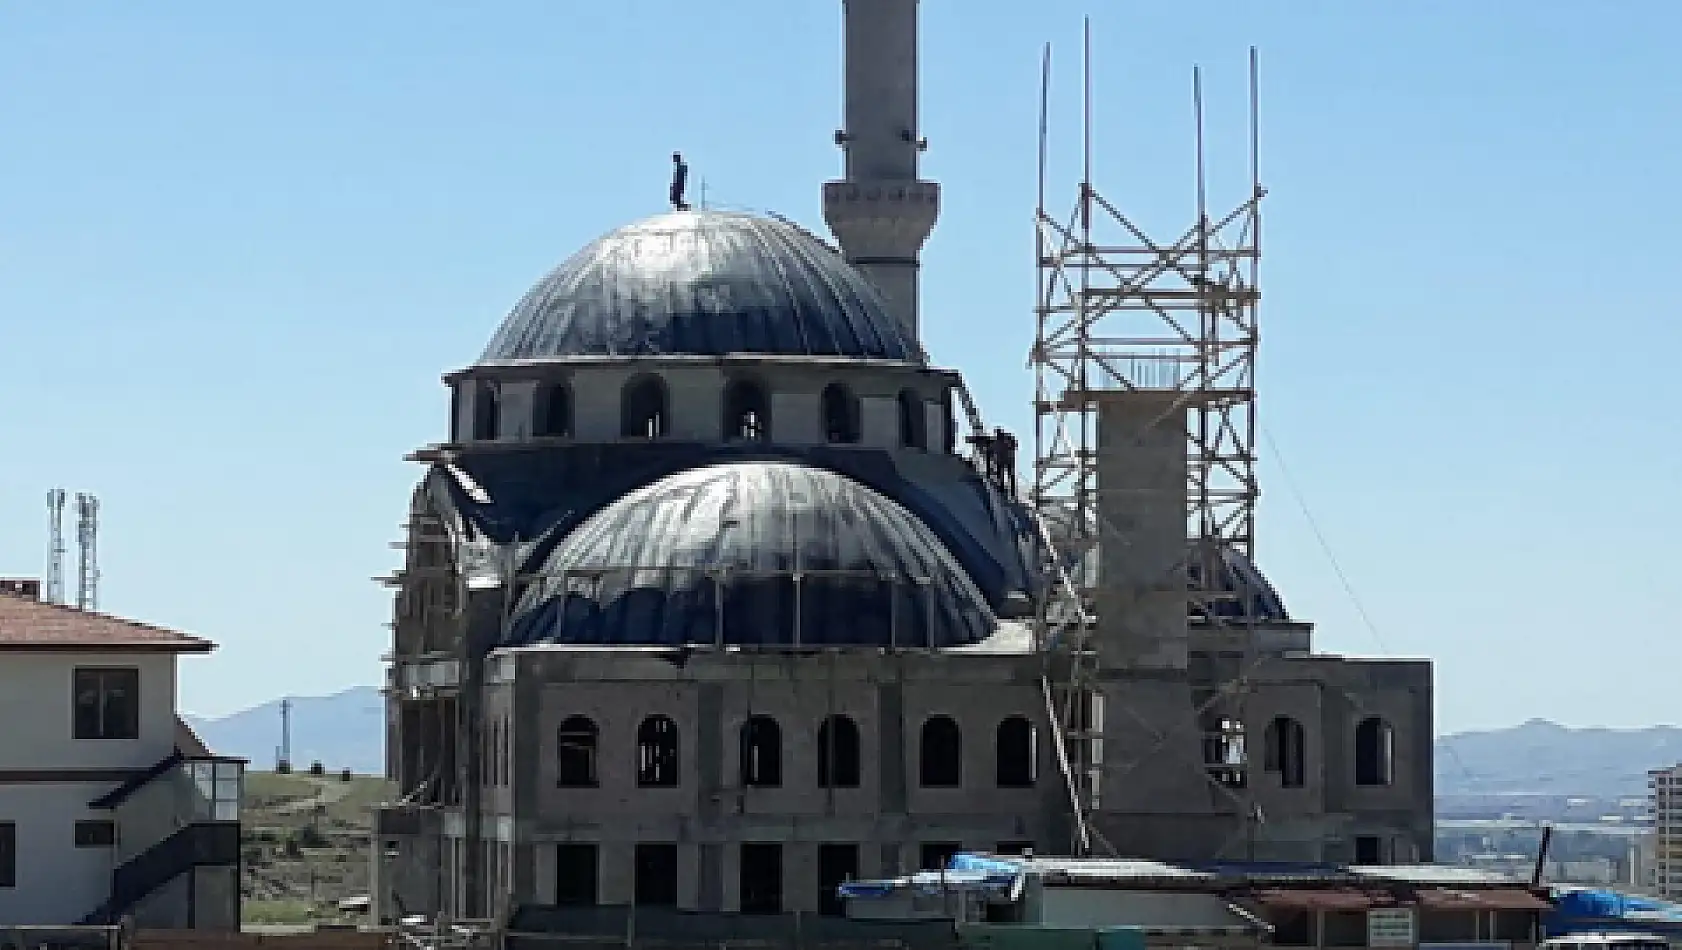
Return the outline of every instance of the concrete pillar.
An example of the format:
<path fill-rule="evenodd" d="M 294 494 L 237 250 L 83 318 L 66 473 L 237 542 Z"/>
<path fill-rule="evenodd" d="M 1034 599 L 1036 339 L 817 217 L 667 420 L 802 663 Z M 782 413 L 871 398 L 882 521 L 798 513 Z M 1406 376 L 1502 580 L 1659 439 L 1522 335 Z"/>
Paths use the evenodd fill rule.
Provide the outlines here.
<path fill-rule="evenodd" d="M 939 185 L 918 180 L 918 156 L 922 145 L 918 125 L 918 0 L 845 0 L 845 127 L 839 135 L 845 154 L 845 179 L 824 184 L 825 217 L 847 260 L 877 286 L 913 341 L 918 339 L 919 253 L 939 214 Z"/>
<path fill-rule="evenodd" d="M 1227 831 L 1219 813 L 1230 809 L 1202 775 L 1202 742 L 1188 670 L 1187 489 L 1189 445 L 1186 408 L 1174 404 L 1177 392 L 1114 392 L 1100 394 L 1097 418 L 1096 509 L 1104 524 L 1100 537 L 1095 646 L 1098 656 L 1098 690 L 1103 699 L 1100 827 L 1126 852 L 1187 858 L 1217 847 Z"/>
<path fill-rule="evenodd" d="M 1172 407 L 1175 394 L 1118 392 L 1101 396 L 1097 426 L 1096 507 L 1107 528 L 1102 530 L 1099 557 L 1098 632 L 1100 663 L 1113 668 L 1185 671 L 1187 664 L 1188 636 L 1187 524 L 1188 438 L 1185 409 Z"/>

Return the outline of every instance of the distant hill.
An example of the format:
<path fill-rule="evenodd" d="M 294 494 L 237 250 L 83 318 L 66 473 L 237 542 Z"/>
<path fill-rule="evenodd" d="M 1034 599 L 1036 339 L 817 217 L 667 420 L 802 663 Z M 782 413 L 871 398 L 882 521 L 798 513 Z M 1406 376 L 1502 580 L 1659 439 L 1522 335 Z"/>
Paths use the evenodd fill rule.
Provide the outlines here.
<path fill-rule="evenodd" d="M 1648 770 L 1682 763 L 1682 728 L 1664 725 L 1640 729 L 1568 728 L 1545 720 L 1532 720 L 1517 726 L 1487 731 L 1461 733 L 1440 738 L 1435 746 L 1436 795 L 1549 795 L 1612 798 L 1645 796 Z"/>
<path fill-rule="evenodd" d="M 358 774 L 384 774 L 386 726 L 383 695 L 375 687 L 356 687 L 326 697 L 292 697 L 291 724 L 292 765 L 301 769 L 318 760 L 331 770 L 349 768 Z M 281 703 L 279 699 L 222 718 L 185 717 L 215 753 L 247 758 L 253 770 L 272 770 L 281 741 Z"/>

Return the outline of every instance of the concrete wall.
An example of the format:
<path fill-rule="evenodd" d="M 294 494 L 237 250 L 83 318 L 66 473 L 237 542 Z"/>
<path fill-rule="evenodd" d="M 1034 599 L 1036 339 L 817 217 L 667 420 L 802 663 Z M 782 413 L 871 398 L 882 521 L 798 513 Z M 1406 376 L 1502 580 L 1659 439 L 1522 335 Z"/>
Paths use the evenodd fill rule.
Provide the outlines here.
<path fill-rule="evenodd" d="M 996 788 L 995 732 L 1001 719 L 1015 713 L 1037 721 L 1043 710 L 1037 686 L 1019 656 L 880 655 L 862 651 L 816 656 L 695 655 L 681 666 L 652 654 L 533 649 L 518 651 L 515 814 L 510 824 L 520 840 L 511 877 L 524 898 L 548 902 L 555 891 L 554 845 L 572 840 L 599 844 L 599 900 L 622 904 L 633 895 L 636 842 L 678 843 L 680 904 L 687 908 L 729 910 L 738 907 L 739 842 L 782 842 L 785 910 L 817 910 L 817 854 L 820 843 L 858 844 L 860 874 L 873 875 L 916 866 L 924 843 L 952 842 L 973 849 L 992 849 L 1006 841 L 1035 841 L 1043 850 L 1062 847 L 1048 838 L 1064 793 L 1043 731 L 1038 738 L 1038 785 L 1029 789 Z M 676 788 L 638 788 L 635 776 L 636 728 L 645 715 L 668 714 L 679 724 L 680 780 Z M 817 785 L 817 727 L 830 714 L 848 714 L 861 730 L 861 780 L 858 789 L 824 789 Z M 919 736 L 926 717 L 951 716 L 962 729 L 963 787 L 956 789 L 919 788 Z M 772 715 L 782 729 L 782 785 L 774 789 L 740 786 L 738 730 L 749 715 Z M 557 788 L 556 734 L 561 721 L 572 715 L 589 716 L 600 730 L 598 788 Z"/>
<path fill-rule="evenodd" d="M 0 722 L 14 725 L 0 731 L 0 769 L 133 769 L 151 766 L 174 750 L 176 720 L 176 656 L 162 653 L 122 654 L 91 653 L 61 654 L 11 652 L 0 665 Z M 72 670 L 79 666 L 136 667 L 140 673 L 140 716 L 137 740 L 74 740 Z"/>
<path fill-rule="evenodd" d="M 16 822 L 18 875 L 16 888 L 0 888 L 0 924 L 70 924 L 97 907 L 109 896 L 115 857 L 112 848 L 76 848 L 73 841 L 75 821 L 110 818 L 109 813 L 90 810 L 86 804 L 110 789 L 107 783 L 0 785 L 0 821 Z"/>

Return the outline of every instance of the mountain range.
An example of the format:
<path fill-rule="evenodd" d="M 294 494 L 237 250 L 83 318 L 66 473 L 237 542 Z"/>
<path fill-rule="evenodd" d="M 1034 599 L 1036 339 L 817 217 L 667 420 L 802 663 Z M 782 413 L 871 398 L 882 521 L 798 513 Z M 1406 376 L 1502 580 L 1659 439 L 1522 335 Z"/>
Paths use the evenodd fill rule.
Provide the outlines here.
<path fill-rule="evenodd" d="M 1512 727 L 1447 735 L 1436 740 L 1436 789 L 1438 796 L 1574 796 L 1600 798 L 1640 797 L 1646 794 L 1647 770 L 1682 762 L 1682 727 L 1660 726 L 1638 729 L 1570 728 L 1540 719 Z M 355 687 L 329 696 L 291 698 L 291 762 L 300 769 L 318 761 L 331 770 L 349 768 L 356 773 L 377 774 L 385 770 L 385 698 L 373 687 Z M 281 699 L 220 718 L 186 717 L 214 751 L 248 759 L 255 770 L 273 768 L 281 742 Z"/>
<path fill-rule="evenodd" d="M 266 771 L 275 767 L 282 743 L 282 702 L 290 702 L 291 765 L 300 770 L 317 761 L 332 771 L 348 768 L 359 774 L 384 774 L 386 727 L 384 697 L 376 687 L 358 686 L 329 696 L 280 698 L 224 717 L 212 718 L 187 715 L 183 717 L 215 753 L 248 759 L 250 769 Z"/>

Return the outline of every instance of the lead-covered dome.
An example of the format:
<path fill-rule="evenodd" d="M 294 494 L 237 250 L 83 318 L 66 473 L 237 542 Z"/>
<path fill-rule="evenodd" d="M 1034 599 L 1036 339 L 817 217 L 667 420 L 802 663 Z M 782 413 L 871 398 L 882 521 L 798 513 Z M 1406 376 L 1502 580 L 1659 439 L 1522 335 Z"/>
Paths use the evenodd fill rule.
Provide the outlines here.
<path fill-rule="evenodd" d="M 666 213 L 620 228 L 587 245 L 535 285 L 508 315 L 480 359 L 482 363 L 588 356 L 708 355 L 745 354 L 824 356 L 921 361 L 920 350 L 888 309 L 881 295 L 834 250 L 794 223 L 741 213 L 708 210 Z"/>
<path fill-rule="evenodd" d="M 511 644 L 696 644 L 945 647 L 978 642 L 993 633 L 995 619 L 978 588 L 931 530 L 911 512 L 866 486 L 829 470 L 782 462 L 736 462 L 703 467 L 668 476 L 614 501 L 572 530 L 543 560 L 541 585 L 523 593 L 511 629 Z"/>

